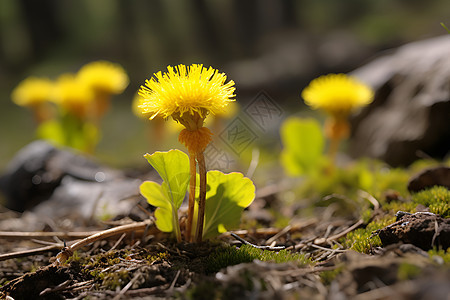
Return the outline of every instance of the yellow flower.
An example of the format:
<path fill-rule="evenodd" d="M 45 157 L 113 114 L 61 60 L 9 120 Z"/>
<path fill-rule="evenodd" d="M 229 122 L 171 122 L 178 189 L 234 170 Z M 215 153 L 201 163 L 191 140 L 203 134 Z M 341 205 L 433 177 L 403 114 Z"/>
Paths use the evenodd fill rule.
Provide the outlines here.
<path fill-rule="evenodd" d="M 141 97 L 138 107 L 142 114 L 149 114 L 151 119 L 160 116 L 166 118 L 170 116 L 185 127 L 179 134 L 179 141 L 187 147 L 190 159 L 190 173 L 189 194 L 188 215 L 186 225 L 186 240 L 191 242 L 191 231 L 193 223 L 196 189 L 196 169 L 198 164 L 200 182 L 199 187 L 198 213 L 197 226 L 195 233 L 195 241 L 201 242 L 204 222 L 206 193 L 206 166 L 203 152 L 211 140 L 211 131 L 203 126 L 206 117 L 209 113 L 216 114 L 223 112 L 225 107 L 234 100 L 234 81 L 226 82 L 226 75 L 211 67 L 207 69 L 200 64 L 194 64 L 188 67 L 181 64 L 175 67 L 168 66 L 168 73 L 158 72 L 140 88 L 139 93 Z"/>
<path fill-rule="evenodd" d="M 120 65 L 105 61 L 96 61 L 85 65 L 80 69 L 77 75 L 80 81 L 93 89 L 97 92 L 111 94 L 118 94 L 122 93 L 127 86 L 129 82 L 129 78 L 124 70 Z"/>
<path fill-rule="evenodd" d="M 187 66 L 181 64 L 175 67 L 168 66 L 168 73 L 158 72 L 140 88 L 139 94 L 142 98 L 139 107 L 144 114 L 151 114 L 150 119 L 153 119 L 156 115 L 160 115 L 165 118 L 172 116 L 176 119 L 181 117 L 186 113 L 193 115 L 197 113 L 203 118 L 209 113 L 215 114 L 223 111 L 229 102 L 234 101 L 234 82 L 230 81 L 226 84 L 226 75 L 211 67 L 207 69 L 200 64 L 195 64 Z"/>
<path fill-rule="evenodd" d="M 63 74 L 58 78 L 56 87 L 55 92 L 55 102 L 60 105 L 68 112 L 80 118 L 84 118 L 90 115 L 94 98 L 93 91 L 89 87 L 84 84 L 76 77 L 72 74 Z"/>
<path fill-rule="evenodd" d="M 314 109 L 321 109 L 335 117 L 346 117 L 354 110 L 369 104 L 373 99 L 373 93 L 372 89 L 355 78 L 342 74 L 329 74 L 315 79 L 303 90 L 301 95 L 307 105 L 311 106 Z"/>
<path fill-rule="evenodd" d="M 30 77 L 19 83 L 19 84 L 13 91 L 11 95 L 13 102 L 18 105 L 23 106 L 34 106 L 40 104 L 44 102 L 50 101 L 54 85 L 53 85 L 52 81 L 46 78 Z"/>

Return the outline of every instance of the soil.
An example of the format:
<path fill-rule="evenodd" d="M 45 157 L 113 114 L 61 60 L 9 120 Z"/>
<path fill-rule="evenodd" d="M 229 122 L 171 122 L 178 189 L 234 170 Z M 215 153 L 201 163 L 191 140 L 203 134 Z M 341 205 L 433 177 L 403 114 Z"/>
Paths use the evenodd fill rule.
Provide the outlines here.
<path fill-rule="evenodd" d="M 304 254 L 310 261 L 306 265 L 293 261 L 284 263 L 256 260 L 227 265 L 214 265 L 212 256 L 231 247 L 241 247 L 241 242 L 229 234 L 225 234 L 216 240 L 199 244 L 176 243 L 167 235 L 158 233 L 152 228 L 143 234 L 127 234 L 99 240 L 79 250 L 61 266 L 54 265 L 55 257 L 61 249 L 57 247 L 49 251 L 25 254 L 20 258 L 6 259 L 0 262 L 1 296 L 15 299 L 132 299 L 151 298 L 206 299 L 313 299 L 445 299 L 450 292 L 450 268 L 439 257 L 430 258 L 427 252 L 409 236 L 405 243 L 400 243 L 405 230 L 396 239 L 383 236 L 394 236 L 395 228 L 414 228 L 400 225 L 406 222 L 417 222 L 420 215 L 435 221 L 440 217 L 424 214 L 406 215 L 397 222 L 379 232 L 382 240 L 388 239 L 383 247 L 374 247 L 367 255 L 340 247 L 337 239 L 327 239 L 358 225 L 357 220 L 332 218 L 324 219 L 314 218 L 299 220 L 284 229 L 261 227 L 257 229 L 234 231 L 242 238 L 252 244 L 266 245 L 268 241 L 275 245 L 287 246 L 287 252 Z M 29 249 L 38 248 L 36 244 L 55 244 L 40 238 L 17 237 L 2 237 L 1 253 L 12 253 L 24 248 Z M 21 222 L 20 216 L 5 210 L 2 216 L 9 216 L 11 222 Z M 99 222 L 90 226 L 85 234 L 94 228 L 100 230 L 110 227 Z M 421 229 L 407 233 L 419 239 Z M 429 238 L 429 227 L 425 221 L 424 234 Z M 440 225 L 448 224 L 448 219 L 444 219 Z M 134 222 L 127 218 L 121 221 Z"/>
<path fill-rule="evenodd" d="M 298 215 L 299 203 L 287 205 L 280 201 L 279 188 L 272 191 L 269 185 L 243 214 L 241 229 L 226 233 L 213 240 L 200 243 L 176 243 L 170 235 L 158 231 L 149 220 L 151 209 L 143 199 L 137 200 L 134 209 L 105 223 L 94 218 L 83 220 L 77 215 L 44 219 L 29 210 L 19 214 L 0 206 L 0 299 L 149 299 L 160 298 L 185 299 L 447 299 L 450 294 L 450 257 L 447 249 L 450 244 L 449 219 L 429 212 L 397 213 L 397 219 L 373 199 L 369 219 L 337 208 L 338 203 L 331 203 L 326 207 L 317 207 L 308 215 Z M 75 242 L 112 228 L 121 228 L 125 224 L 147 224 L 138 230 L 103 237 L 74 251 L 67 251 Z M 361 230 L 368 230 L 371 221 L 387 217 L 394 220 L 368 236 L 361 235 Z M 391 205 L 396 201 L 406 201 L 393 191 L 386 191 L 384 204 Z M 68 258 L 65 262 L 57 263 L 64 253 Z M 358 241 L 364 248 L 353 247 Z M 290 219 L 282 225 L 282 217 Z"/>

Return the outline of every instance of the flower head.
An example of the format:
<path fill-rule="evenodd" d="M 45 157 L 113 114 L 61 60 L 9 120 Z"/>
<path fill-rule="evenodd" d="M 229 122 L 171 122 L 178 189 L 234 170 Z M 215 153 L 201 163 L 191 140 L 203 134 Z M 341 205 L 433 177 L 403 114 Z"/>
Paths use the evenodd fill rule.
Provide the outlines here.
<path fill-rule="evenodd" d="M 354 110 L 372 102 L 373 98 L 373 92 L 371 88 L 352 77 L 342 74 L 329 74 L 315 79 L 303 90 L 301 95 L 307 105 L 311 106 L 314 109 L 321 109 L 330 114 L 336 117 L 346 117 Z"/>
<path fill-rule="evenodd" d="M 54 86 L 53 82 L 46 78 L 30 77 L 19 83 L 19 84 L 13 91 L 11 95 L 13 102 L 21 106 L 34 106 L 40 104 L 44 102 L 50 101 L 52 94 Z"/>
<path fill-rule="evenodd" d="M 181 64 L 175 67 L 169 66 L 166 73 L 158 72 L 140 88 L 139 94 L 142 98 L 139 107 L 143 114 L 151 114 L 150 120 L 159 114 L 165 118 L 172 116 L 176 118 L 182 117 L 186 113 L 192 115 L 197 112 L 203 119 L 209 113 L 215 114 L 223 111 L 230 101 L 234 101 L 234 82 L 230 81 L 226 84 L 226 75 L 211 67 L 209 69 L 205 68 L 200 64 L 195 64 L 187 66 Z"/>
<path fill-rule="evenodd" d="M 87 64 L 82 67 L 78 72 L 77 76 L 81 82 L 90 87 L 97 92 L 111 94 L 118 94 L 122 93 L 127 86 L 129 82 L 129 78 L 124 70 L 120 65 L 116 64 L 106 61 L 96 61 Z"/>
<path fill-rule="evenodd" d="M 55 90 L 55 102 L 60 105 L 67 111 L 80 118 L 87 117 L 90 113 L 92 107 L 94 96 L 92 90 L 87 86 L 80 81 L 77 77 L 72 74 L 63 74 L 58 78 L 57 83 Z"/>

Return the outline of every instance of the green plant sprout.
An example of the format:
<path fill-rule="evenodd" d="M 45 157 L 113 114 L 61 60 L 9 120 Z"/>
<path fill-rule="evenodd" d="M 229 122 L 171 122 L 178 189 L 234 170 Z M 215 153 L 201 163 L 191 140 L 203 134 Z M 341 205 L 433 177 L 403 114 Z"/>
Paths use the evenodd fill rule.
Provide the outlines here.
<path fill-rule="evenodd" d="M 354 78 L 343 74 L 329 74 L 315 79 L 302 91 L 301 95 L 307 105 L 314 109 L 318 109 L 324 111 L 327 116 L 324 130 L 324 134 L 328 139 L 328 159 L 333 167 L 340 142 L 348 137 L 350 133 L 350 126 L 348 118 L 355 110 L 371 103 L 373 99 L 374 94 L 371 88 Z M 311 119 L 289 118 L 281 125 L 281 136 L 284 147 L 282 154 L 282 164 L 290 175 L 295 175 L 306 174 L 316 170 L 326 162 L 326 157 L 322 154 L 325 142 L 321 134 L 321 130 L 318 122 Z"/>
<path fill-rule="evenodd" d="M 350 125 L 348 121 L 349 115 L 358 108 L 365 106 L 371 103 L 373 99 L 374 93 L 371 88 L 353 77 L 342 74 L 330 74 L 316 78 L 311 81 L 309 85 L 302 91 L 301 95 L 307 105 L 314 109 L 319 109 L 325 112 L 328 116 L 325 125 L 325 135 L 329 140 L 329 156 L 332 162 L 334 162 L 340 141 L 347 138 L 350 133 Z"/>
<path fill-rule="evenodd" d="M 213 68 L 204 68 L 203 65 L 195 64 L 187 66 L 181 64 L 175 67 L 167 66 L 167 73 L 157 72 L 150 80 L 146 80 L 138 92 L 140 98 L 138 107 L 142 114 L 147 115 L 152 119 L 159 115 L 165 118 L 171 117 L 185 127 L 179 134 L 179 141 L 186 146 L 189 154 L 189 190 L 188 213 L 185 234 L 186 241 L 202 242 L 205 219 L 207 188 L 207 175 L 204 154 L 204 150 L 210 142 L 212 133 L 208 128 L 204 127 L 204 123 L 208 114 L 217 114 L 223 112 L 230 102 L 234 101 L 234 81 L 226 82 L 226 75 Z M 198 181 L 198 202 L 195 201 Z M 196 229 L 192 239 L 192 229 L 195 225 Z M 173 202 L 172 209 L 179 203 Z M 199 177 L 197 182 L 197 165 Z M 177 233 L 177 239 L 181 238 Z"/>
<path fill-rule="evenodd" d="M 105 61 L 95 61 L 82 67 L 77 74 L 63 74 L 55 81 L 45 78 L 30 77 L 21 82 L 13 91 L 11 96 L 14 103 L 31 109 L 37 124 L 37 136 L 50 141 L 58 145 L 71 147 L 92 154 L 100 138 L 99 123 L 109 106 L 111 95 L 122 93 L 127 86 L 129 81 L 126 73 L 121 66 Z"/>
<path fill-rule="evenodd" d="M 182 240 L 181 230 L 179 222 L 178 210 L 182 203 L 187 191 L 190 179 L 189 166 L 189 157 L 179 150 L 171 150 L 167 152 L 156 152 L 151 155 L 146 153 L 145 157 L 158 173 L 163 180 L 161 185 L 151 181 L 143 182 L 140 188 L 141 193 L 151 205 L 157 207 L 155 214 L 157 228 L 164 232 L 173 232 L 178 241 Z M 212 238 L 231 229 L 236 229 L 240 223 L 240 217 L 244 208 L 251 204 L 255 196 L 255 188 L 251 180 L 236 172 L 228 174 L 213 170 L 206 173 L 208 181 L 205 208 L 205 215 L 202 233 L 202 239 Z M 193 229 L 198 222 L 198 204 L 196 203 L 194 210 Z"/>

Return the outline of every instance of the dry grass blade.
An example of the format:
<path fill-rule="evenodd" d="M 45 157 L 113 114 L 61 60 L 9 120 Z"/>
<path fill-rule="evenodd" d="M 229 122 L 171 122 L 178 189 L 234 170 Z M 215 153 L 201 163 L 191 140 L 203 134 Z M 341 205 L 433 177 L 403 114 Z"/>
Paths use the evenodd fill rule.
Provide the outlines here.
<path fill-rule="evenodd" d="M 55 265 L 60 265 L 66 261 L 73 253 L 73 252 L 82 247 L 98 240 L 107 238 L 116 235 L 130 232 L 143 231 L 149 226 L 151 226 L 154 224 L 152 220 L 145 220 L 147 221 L 129 224 L 120 226 L 99 232 L 88 237 L 82 240 L 76 242 L 70 246 L 65 248 L 56 256 Z"/>
<path fill-rule="evenodd" d="M 4 254 L 0 254 L 0 261 L 8 260 L 9 259 L 13 259 L 30 256 L 31 255 L 36 255 L 49 252 L 49 251 L 54 250 L 60 249 L 64 245 L 60 244 L 56 244 L 43 247 L 42 247 L 29 250 L 20 251 L 9 253 Z"/>
<path fill-rule="evenodd" d="M 18 232 L 0 231 L 0 238 L 5 239 L 25 239 L 48 238 L 52 238 L 57 237 L 63 239 L 78 239 L 87 237 L 91 235 L 99 232 L 100 231 L 82 232 Z"/>
<path fill-rule="evenodd" d="M 362 225 L 365 222 L 361 219 L 356 222 L 356 223 L 345 230 L 337 234 L 327 238 L 316 238 L 318 239 L 314 240 L 314 244 L 318 245 L 322 245 L 326 243 L 328 241 L 336 240 L 342 237 L 343 237 L 350 232 Z"/>

